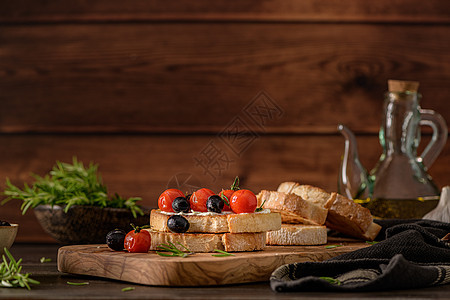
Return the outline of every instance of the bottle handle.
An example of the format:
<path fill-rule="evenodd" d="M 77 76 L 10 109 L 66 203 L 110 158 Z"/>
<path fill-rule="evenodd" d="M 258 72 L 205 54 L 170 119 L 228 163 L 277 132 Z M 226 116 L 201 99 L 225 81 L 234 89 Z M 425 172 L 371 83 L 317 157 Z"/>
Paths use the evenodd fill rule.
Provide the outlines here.
<path fill-rule="evenodd" d="M 429 169 L 438 156 L 442 150 L 446 143 L 448 134 L 448 130 L 447 125 L 443 117 L 439 114 L 432 110 L 426 109 L 419 109 L 421 116 L 420 125 L 432 127 L 433 133 L 431 140 L 422 153 L 417 159 L 420 162 L 424 165 L 425 169 Z"/>

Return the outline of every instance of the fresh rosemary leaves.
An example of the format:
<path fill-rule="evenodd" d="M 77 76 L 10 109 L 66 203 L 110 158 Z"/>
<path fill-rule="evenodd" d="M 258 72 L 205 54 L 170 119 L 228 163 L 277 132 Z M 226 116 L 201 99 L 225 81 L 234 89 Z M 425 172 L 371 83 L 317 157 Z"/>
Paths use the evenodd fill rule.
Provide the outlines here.
<path fill-rule="evenodd" d="M 338 247 L 342 247 L 344 245 L 329 245 L 324 247 L 326 248 L 324 249 L 333 249 Z"/>
<path fill-rule="evenodd" d="M 33 174 L 35 181 L 32 185 L 25 184 L 23 189 L 18 188 L 11 183 L 9 179 L 6 180 L 6 188 L 3 194 L 8 197 L 1 203 L 3 204 L 12 199 L 18 199 L 23 201 L 21 208 L 23 215 L 29 209 L 44 204 L 65 206 L 66 213 L 72 205 L 79 205 L 130 209 L 131 212 L 136 219 L 137 214 L 143 215 L 142 209 L 135 203 L 142 198 L 134 197 L 125 199 L 116 194 L 112 197 L 108 196 L 106 187 L 102 182 L 101 176 L 97 173 L 98 166 L 91 163 L 86 169 L 82 162 L 78 162 L 74 156 L 73 164 L 63 163 L 58 161 L 49 174 L 43 177 Z"/>
<path fill-rule="evenodd" d="M 79 286 L 89 285 L 89 282 L 73 282 L 67 281 L 67 283 L 68 285 Z"/>
<path fill-rule="evenodd" d="M 177 242 L 183 249 L 187 251 L 188 252 L 184 252 L 176 247 L 172 242 L 169 242 L 169 244 L 162 244 L 157 247 L 157 248 L 162 250 L 163 252 L 157 251 L 156 252 L 157 254 L 161 256 L 172 257 L 180 257 L 184 258 L 190 255 L 194 254 L 194 252 L 192 252 L 185 246 L 178 242 Z M 165 253 L 164 252 L 168 252 L 172 254 Z"/>
<path fill-rule="evenodd" d="M 373 245 L 379 243 L 378 241 L 366 241 L 367 244 Z"/>
<path fill-rule="evenodd" d="M 2 261 L 0 264 L 0 287 L 24 287 L 30 290 L 30 284 L 39 284 L 39 282 L 29 277 L 31 274 L 28 273 L 24 274 L 21 273 L 22 267 L 20 264 L 22 262 L 22 258 L 16 261 L 9 251 L 4 247 L 4 251 L 9 260 L 9 264 L 4 254 L 2 257 Z"/>
<path fill-rule="evenodd" d="M 41 263 L 51 262 L 53 260 L 51 258 L 41 257 L 40 260 Z"/>
<path fill-rule="evenodd" d="M 212 254 L 212 256 L 217 257 L 236 256 L 233 254 L 222 250 L 216 249 L 213 251 L 218 253 L 220 254 Z"/>
<path fill-rule="evenodd" d="M 332 284 L 341 285 L 341 282 L 337 279 L 330 277 L 319 277 L 319 278 L 327 281 Z"/>

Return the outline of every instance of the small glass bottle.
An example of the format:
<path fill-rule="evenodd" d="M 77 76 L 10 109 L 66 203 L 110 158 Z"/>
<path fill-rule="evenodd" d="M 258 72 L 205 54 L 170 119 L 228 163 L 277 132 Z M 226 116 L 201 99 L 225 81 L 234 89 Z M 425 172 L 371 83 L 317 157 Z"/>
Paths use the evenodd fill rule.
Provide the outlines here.
<path fill-rule="evenodd" d="M 389 81 L 389 90 L 385 95 L 383 119 L 379 134 L 380 143 L 384 149 L 376 166 L 370 173 L 369 179 L 373 180 L 373 191 L 371 191 L 371 200 L 367 205 L 374 216 L 385 218 L 420 218 L 435 207 L 438 203 L 440 191 L 426 171 L 438 156 L 446 142 L 447 136 L 447 127 L 444 119 L 438 114 L 431 110 L 424 110 L 420 108 L 419 103 L 421 96 L 417 91 L 418 82 Z M 433 136 L 429 144 L 421 155 L 417 156 L 417 148 L 420 142 L 420 125 L 427 125 L 433 127 Z"/>

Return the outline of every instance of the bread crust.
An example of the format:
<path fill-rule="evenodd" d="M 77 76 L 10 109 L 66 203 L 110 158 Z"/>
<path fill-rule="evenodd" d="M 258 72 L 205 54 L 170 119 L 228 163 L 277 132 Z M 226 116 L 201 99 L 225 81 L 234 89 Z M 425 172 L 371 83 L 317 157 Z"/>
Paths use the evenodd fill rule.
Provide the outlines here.
<path fill-rule="evenodd" d="M 354 237 L 366 240 L 374 240 L 380 231 L 381 227 L 373 222 L 373 217 L 368 209 L 341 195 L 336 193 L 332 193 L 330 198 L 325 207 L 329 209 L 328 216 L 325 224 L 329 228 L 345 234 Z"/>
<path fill-rule="evenodd" d="M 229 231 L 228 226 L 227 215 L 223 214 L 217 214 L 213 216 L 189 215 L 184 214 L 183 216 L 190 222 L 190 226 L 187 232 L 192 233 L 198 232 L 207 233 L 224 233 Z M 167 226 L 167 221 L 171 215 L 163 213 L 159 210 L 152 210 L 150 216 L 150 225 L 152 229 L 159 231 L 170 232 L 169 228 Z"/>
<path fill-rule="evenodd" d="M 319 245 L 327 243 L 327 230 L 325 226 L 320 226 L 297 224 L 283 224 L 281 230 L 275 231 L 267 232 L 266 237 L 266 241 L 268 245 Z"/>
<path fill-rule="evenodd" d="M 222 242 L 222 234 L 217 234 L 207 233 L 203 234 L 185 233 L 176 233 L 156 231 L 151 229 L 150 228 L 149 232 L 151 236 L 151 241 L 150 250 L 162 250 L 157 248 L 162 244 L 172 243 L 177 246 L 180 250 L 183 250 L 179 243 L 183 245 L 193 252 L 211 252 L 215 249 L 224 250 L 224 246 Z"/>
<path fill-rule="evenodd" d="M 260 232 L 258 233 L 235 233 L 237 234 L 229 233 L 225 233 L 222 237 L 222 242 L 226 252 L 235 252 L 252 251 L 263 250 L 266 245 L 266 232 Z"/>
<path fill-rule="evenodd" d="M 292 193 L 293 189 L 298 186 L 299 186 L 299 183 L 293 182 L 282 182 L 277 189 L 277 192 L 282 192 L 288 194 Z"/>
<path fill-rule="evenodd" d="M 280 213 L 275 212 L 268 213 L 264 213 L 258 214 L 253 213 L 245 214 L 233 214 L 227 215 L 227 217 L 229 232 L 234 233 L 262 232 L 281 229 L 281 224 L 282 222 Z"/>
<path fill-rule="evenodd" d="M 269 202 L 269 205 L 265 206 L 275 211 L 279 211 L 282 215 L 283 223 L 292 223 L 315 224 L 320 225 L 324 224 L 329 228 L 353 237 L 366 240 L 374 240 L 381 229 L 379 225 L 373 222 L 373 217 L 368 209 L 337 193 L 329 193 L 320 188 L 309 185 L 303 185 L 293 182 L 282 182 L 278 188 L 278 192 L 282 191 L 291 192 L 291 195 L 295 195 L 299 198 L 284 197 L 287 199 L 283 199 L 278 195 L 278 199 Z M 293 209 L 295 207 L 289 200 L 296 201 L 299 203 L 306 202 L 314 204 L 323 208 L 328 211 L 325 222 L 321 224 L 317 224 L 317 220 L 299 210 Z M 269 199 L 277 197 L 274 195 L 267 196 L 268 192 L 264 191 L 260 197 Z M 302 209 L 307 210 L 305 205 Z"/>
<path fill-rule="evenodd" d="M 224 233 L 229 232 L 233 233 L 256 232 L 262 232 L 272 230 L 279 230 L 281 227 L 281 217 L 279 213 L 273 212 L 260 212 L 262 213 L 226 214 L 200 215 L 192 214 L 182 214 L 189 221 L 190 225 L 188 233 Z M 150 227 L 156 231 L 171 232 L 167 226 L 167 221 L 171 215 L 164 213 L 159 210 L 152 210 L 150 216 Z"/>
<path fill-rule="evenodd" d="M 281 212 L 282 223 L 301 223 L 315 225 L 324 225 L 328 211 L 322 206 L 310 201 L 307 201 L 299 196 L 294 194 L 288 194 L 281 192 L 262 190 L 257 196 L 259 202 L 264 203 L 264 208 L 272 209 L 270 211 Z"/>
<path fill-rule="evenodd" d="M 297 185 L 292 189 L 292 193 L 297 195 L 308 201 L 310 201 L 322 206 L 325 206 L 331 195 L 331 194 L 320 188 L 314 186 L 308 185 Z"/>
<path fill-rule="evenodd" d="M 150 249 L 151 251 L 158 250 L 158 245 L 172 243 L 182 250 L 182 247 L 177 243 L 179 243 L 186 247 L 192 252 L 201 253 L 213 252 L 217 249 L 229 252 L 237 252 L 261 250 L 265 249 L 266 241 L 266 233 L 239 233 L 235 234 L 231 233 L 179 233 L 163 232 L 147 229 L 151 236 L 151 244 Z"/>

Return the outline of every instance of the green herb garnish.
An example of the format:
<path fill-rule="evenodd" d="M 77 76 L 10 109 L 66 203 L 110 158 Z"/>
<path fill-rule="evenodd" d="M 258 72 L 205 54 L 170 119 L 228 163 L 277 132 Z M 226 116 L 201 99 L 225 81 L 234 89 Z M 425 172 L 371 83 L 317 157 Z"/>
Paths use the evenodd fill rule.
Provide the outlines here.
<path fill-rule="evenodd" d="M 106 186 L 103 184 L 100 176 L 97 172 L 98 166 L 91 163 L 86 169 L 82 162 L 78 162 L 74 156 L 73 164 L 63 163 L 58 161 L 51 171 L 43 177 L 33 174 L 35 181 L 31 186 L 25 183 L 23 189 L 18 188 L 11 183 L 9 179 L 6 179 L 6 188 L 3 194 L 8 197 L 1 204 L 5 203 L 12 199 L 17 199 L 23 201 L 21 208 L 22 214 L 26 213 L 28 209 L 44 204 L 65 206 L 65 213 L 73 205 L 79 205 L 105 207 L 120 208 L 128 208 L 136 219 L 137 214 L 144 215 L 142 209 L 135 203 L 142 198 L 132 197 L 127 199 L 120 197 L 117 193 L 110 197 L 108 195 Z"/>
<path fill-rule="evenodd" d="M 190 251 L 187 247 L 178 242 L 177 243 L 188 252 L 184 252 L 176 247 L 172 242 L 169 242 L 169 244 L 162 244 L 156 247 L 160 249 L 165 252 L 170 252 L 171 254 L 156 251 L 157 254 L 161 256 L 172 257 L 180 257 L 184 258 L 190 255 L 194 254 L 194 252 Z"/>
<path fill-rule="evenodd" d="M 137 226 L 132 223 L 130 223 L 130 225 L 133 229 L 135 233 L 139 233 L 142 229 L 147 229 L 152 227 L 149 225 Z"/>
<path fill-rule="evenodd" d="M 71 282 L 67 281 L 67 284 L 77 286 L 89 285 L 89 282 Z"/>
<path fill-rule="evenodd" d="M 21 274 L 22 266 L 20 266 L 22 259 L 16 261 L 7 248 L 4 248 L 4 252 L 9 260 L 9 264 L 7 261 L 5 255 L 2 255 L 2 261 L 0 265 L 0 287 L 25 287 L 30 291 L 30 284 L 40 284 L 40 282 L 33 279 L 29 277 L 31 273 Z"/>
<path fill-rule="evenodd" d="M 240 183 L 239 178 L 240 177 L 236 176 L 233 183 L 230 188 L 231 190 L 236 191 L 240 189 L 239 186 Z"/>
<path fill-rule="evenodd" d="M 331 277 L 319 277 L 319 278 L 327 281 L 332 284 L 340 285 L 342 283 L 339 280 Z"/>
<path fill-rule="evenodd" d="M 330 246 L 326 246 L 325 249 L 331 249 L 339 247 L 342 247 L 344 245 L 328 245 Z"/>
<path fill-rule="evenodd" d="M 225 195 L 222 191 L 219 195 L 222 199 L 226 205 L 230 206 L 230 201 L 226 195 Z"/>
<path fill-rule="evenodd" d="M 121 290 L 122 292 L 131 291 L 135 289 L 134 287 L 126 287 Z"/>
<path fill-rule="evenodd" d="M 255 211 L 255 212 L 259 212 L 265 209 L 263 207 L 267 199 L 264 199 L 264 200 L 260 206 L 261 207 L 256 208 Z"/>
<path fill-rule="evenodd" d="M 231 256 L 235 256 L 234 254 L 230 253 L 227 252 L 222 250 L 216 249 L 214 249 L 214 252 L 217 252 L 221 254 L 212 254 L 212 256 L 219 257 Z"/>
<path fill-rule="evenodd" d="M 367 244 L 369 244 L 373 245 L 379 243 L 378 241 L 366 241 Z"/>
<path fill-rule="evenodd" d="M 51 262 L 53 260 L 50 258 L 41 257 L 40 260 L 41 263 Z"/>

